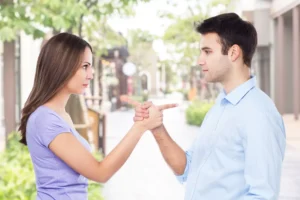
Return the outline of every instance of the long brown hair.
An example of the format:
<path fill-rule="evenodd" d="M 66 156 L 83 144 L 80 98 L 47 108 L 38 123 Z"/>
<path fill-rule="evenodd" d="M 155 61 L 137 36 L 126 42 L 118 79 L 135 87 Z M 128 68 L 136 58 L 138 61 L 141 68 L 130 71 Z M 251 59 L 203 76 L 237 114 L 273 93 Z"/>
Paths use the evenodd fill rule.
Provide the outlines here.
<path fill-rule="evenodd" d="M 20 142 L 27 146 L 26 135 L 26 128 L 28 119 L 31 114 L 40 106 L 44 104 L 56 95 L 66 84 L 79 68 L 79 64 L 81 60 L 84 50 L 88 47 L 92 51 L 91 46 L 84 40 L 74 35 L 67 33 L 61 33 L 52 37 L 42 48 L 38 58 L 33 88 L 28 98 L 22 111 L 21 123 L 19 129 L 22 137 Z"/>

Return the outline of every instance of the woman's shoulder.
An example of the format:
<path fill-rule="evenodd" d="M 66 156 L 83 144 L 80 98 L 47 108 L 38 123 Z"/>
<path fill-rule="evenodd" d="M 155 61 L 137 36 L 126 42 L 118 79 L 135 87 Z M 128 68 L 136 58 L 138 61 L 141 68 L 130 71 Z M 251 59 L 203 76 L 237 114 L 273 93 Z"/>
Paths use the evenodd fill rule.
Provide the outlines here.
<path fill-rule="evenodd" d="M 41 127 L 45 126 L 49 126 L 53 125 L 58 124 L 62 125 L 63 123 L 59 115 L 58 115 L 53 111 L 45 106 L 41 105 L 43 106 L 39 106 L 30 116 L 28 120 L 27 126 L 37 126 Z"/>
<path fill-rule="evenodd" d="M 70 128 L 67 125 L 62 119 L 59 115 L 49 108 L 45 106 L 39 106 L 31 115 L 27 123 L 27 128 L 26 126 L 27 132 L 29 137 L 27 138 L 34 138 L 38 137 L 41 143 L 48 147 L 49 144 L 58 134 L 63 133 L 70 132 Z"/>

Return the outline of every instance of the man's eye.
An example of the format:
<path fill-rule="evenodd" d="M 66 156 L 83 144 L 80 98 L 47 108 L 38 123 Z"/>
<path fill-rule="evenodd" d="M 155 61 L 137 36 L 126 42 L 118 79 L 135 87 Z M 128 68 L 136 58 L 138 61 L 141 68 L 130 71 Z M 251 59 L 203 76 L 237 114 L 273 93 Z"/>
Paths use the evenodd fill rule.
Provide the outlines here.
<path fill-rule="evenodd" d="M 209 53 L 211 52 L 206 50 L 205 53 L 207 54 L 211 54 Z"/>

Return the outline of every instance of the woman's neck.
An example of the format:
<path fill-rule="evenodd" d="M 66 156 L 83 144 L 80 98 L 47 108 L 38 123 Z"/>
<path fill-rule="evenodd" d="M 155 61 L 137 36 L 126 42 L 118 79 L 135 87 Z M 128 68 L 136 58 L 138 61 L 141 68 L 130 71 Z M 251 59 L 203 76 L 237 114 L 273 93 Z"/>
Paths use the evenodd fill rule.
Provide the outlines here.
<path fill-rule="evenodd" d="M 58 113 L 62 113 L 60 114 L 66 113 L 66 110 L 65 110 L 67 102 L 68 102 L 70 95 L 71 94 L 61 92 L 56 95 L 50 100 L 46 103 L 45 102 L 45 106 L 46 106 L 52 109 Z"/>

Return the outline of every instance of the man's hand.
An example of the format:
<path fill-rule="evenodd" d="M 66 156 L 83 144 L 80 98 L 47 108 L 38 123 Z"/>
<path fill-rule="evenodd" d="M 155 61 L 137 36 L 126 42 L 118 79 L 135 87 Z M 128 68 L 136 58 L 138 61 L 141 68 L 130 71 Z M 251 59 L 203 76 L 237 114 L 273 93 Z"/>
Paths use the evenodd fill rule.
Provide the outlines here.
<path fill-rule="evenodd" d="M 152 106 L 154 106 L 152 102 L 147 102 L 141 103 L 134 100 L 130 98 L 126 95 L 122 95 L 120 98 L 120 100 L 129 104 L 135 107 L 135 113 L 134 120 L 135 122 L 144 120 L 145 119 L 149 117 L 149 111 L 148 109 Z M 158 110 L 162 111 L 168 109 L 173 108 L 179 106 L 176 104 L 163 104 L 165 105 L 155 106 L 159 109 Z"/>
<path fill-rule="evenodd" d="M 183 174 L 187 164 L 187 160 L 185 152 L 174 142 L 163 125 L 163 120 L 162 111 L 166 109 L 177 107 L 177 104 L 167 104 L 159 106 L 155 106 L 150 102 L 140 103 L 136 101 L 131 99 L 127 96 L 122 96 L 120 101 L 127 102 L 135 107 L 135 115 L 134 119 L 135 123 L 142 124 L 146 128 L 152 132 L 155 139 L 165 160 L 171 168 L 175 174 L 179 175 Z"/>

